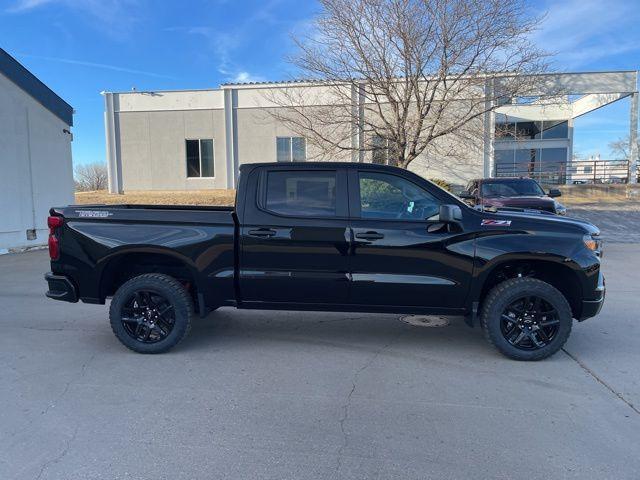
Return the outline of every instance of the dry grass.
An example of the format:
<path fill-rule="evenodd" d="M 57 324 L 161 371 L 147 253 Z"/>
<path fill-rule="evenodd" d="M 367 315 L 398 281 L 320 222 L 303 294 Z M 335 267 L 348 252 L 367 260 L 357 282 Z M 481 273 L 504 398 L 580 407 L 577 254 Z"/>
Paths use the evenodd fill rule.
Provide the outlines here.
<path fill-rule="evenodd" d="M 179 205 L 204 205 L 229 206 L 234 204 L 235 190 L 218 189 L 218 190 L 176 191 L 133 191 L 120 195 L 110 194 L 106 191 L 76 192 L 75 199 L 77 204 L 156 204 Z M 621 210 L 640 210 L 640 189 L 619 189 L 569 188 L 565 187 L 559 201 L 569 207 L 578 207 L 598 209 L 615 208 Z"/>
<path fill-rule="evenodd" d="M 636 185 L 568 185 L 559 187 L 563 191 L 563 196 L 559 198 L 560 202 L 571 207 L 580 207 L 598 209 L 606 209 L 615 208 L 621 210 L 636 210 L 640 209 L 640 188 Z"/>
<path fill-rule="evenodd" d="M 634 206 L 640 206 L 638 199 L 631 199 L 625 196 L 609 195 L 579 196 L 575 195 L 564 195 L 558 199 L 558 201 L 568 206 L 577 206 L 598 205 L 602 204 L 611 205 L 626 205 L 631 207 Z"/>
<path fill-rule="evenodd" d="M 123 195 L 111 194 L 105 191 L 76 192 L 75 197 L 76 204 L 143 204 L 192 205 L 204 205 L 225 206 L 234 205 L 235 190 L 218 189 L 218 190 L 174 191 L 135 191 L 125 192 Z"/>

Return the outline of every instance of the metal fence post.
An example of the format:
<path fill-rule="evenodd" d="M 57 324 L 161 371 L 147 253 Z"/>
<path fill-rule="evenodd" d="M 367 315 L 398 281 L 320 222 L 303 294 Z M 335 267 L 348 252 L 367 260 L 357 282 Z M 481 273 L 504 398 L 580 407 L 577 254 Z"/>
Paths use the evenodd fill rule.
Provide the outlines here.
<path fill-rule="evenodd" d="M 630 142 L 629 149 L 629 166 L 628 183 L 637 183 L 638 169 L 638 100 L 638 92 L 631 94 L 630 119 L 630 133 L 629 138 Z"/>

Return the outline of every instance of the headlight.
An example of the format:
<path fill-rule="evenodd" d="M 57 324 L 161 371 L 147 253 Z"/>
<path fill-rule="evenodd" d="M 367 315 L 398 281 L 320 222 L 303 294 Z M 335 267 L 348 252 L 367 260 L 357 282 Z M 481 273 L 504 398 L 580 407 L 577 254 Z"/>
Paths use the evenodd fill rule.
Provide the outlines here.
<path fill-rule="evenodd" d="M 583 238 L 584 245 L 590 250 L 595 251 L 598 255 L 602 249 L 602 241 L 599 236 L 594 236 L 589 234 L 585 234 Z"/>
<path fill-rule="evenodd" d="M 561 215 L 566 215 L 567 210 L 566 207 L 558 203 L 555 208 L 556 212 L 556 214 Z"/>

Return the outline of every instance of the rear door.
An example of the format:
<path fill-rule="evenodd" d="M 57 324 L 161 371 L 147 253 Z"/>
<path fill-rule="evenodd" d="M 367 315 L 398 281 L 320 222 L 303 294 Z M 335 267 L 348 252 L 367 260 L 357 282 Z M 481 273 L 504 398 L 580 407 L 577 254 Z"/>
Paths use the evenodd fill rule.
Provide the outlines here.
<path fill-rule="evenodd" d="M 463 306 L 469 287 L 473 264 L 473 237 L 465 233 L 461 225 L 445 225 L 438 221 L 439 206 L 446 202 L 436 191 L 430 192 L 427 185 L 412 181 L 401 175 L 382 170 L 353 168 L 349 173 L 350 204 L 352 215 L 353 244 L 351 262 L 352 283 L 350 301 L 357 305 L 372 305 L 390 307 L 459 308 Z"/>
<path fill-rule="evenodd" d="M 349 243 L 347 182 L 346 171 L 342 168 L 309 167 L 308 169 L 283 165 L 263 168 L 253 172 L 254 178 L 249 178 L 244 217 L 241 221 L 240 238 L 239 281 L 241 300 L 248 307 L 251 303 L 304 304 L 343 304 L 348 302 L 348 265 Z"/>

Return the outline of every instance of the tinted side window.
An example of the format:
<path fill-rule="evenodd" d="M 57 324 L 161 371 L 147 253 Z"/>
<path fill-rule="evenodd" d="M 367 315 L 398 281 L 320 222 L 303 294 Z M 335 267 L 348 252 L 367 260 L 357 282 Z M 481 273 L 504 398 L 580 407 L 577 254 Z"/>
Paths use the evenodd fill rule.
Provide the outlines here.
<path fill-rule="evenodd" d="M 336 216 L 336 171 L 271 171 L 267 173 L 266 208 L 272 212 L 292 216 Z"/>
<path fill-rule="evenodd" d="M 434 196 L 415 184 L 398 176 L 371 172 L 359 172 L 361 217 L 381 219 L 437 220 L 438 216 L 440 203 Z"/>

